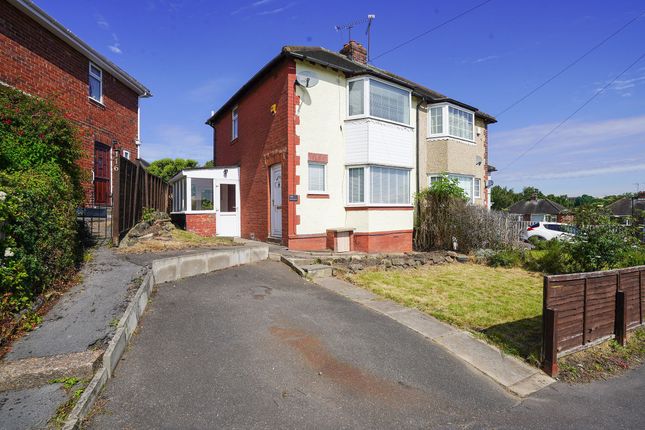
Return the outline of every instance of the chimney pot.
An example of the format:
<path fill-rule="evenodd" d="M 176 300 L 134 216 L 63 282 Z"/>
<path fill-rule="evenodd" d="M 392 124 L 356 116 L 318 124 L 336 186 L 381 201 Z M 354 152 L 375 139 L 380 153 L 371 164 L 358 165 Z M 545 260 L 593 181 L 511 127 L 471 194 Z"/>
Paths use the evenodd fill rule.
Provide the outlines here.
<path fill-rule="evenodd" d="M 342 54 L 349 58 L 349 59 L 362 64 L 367 64 L 367 51 L 365 47 L 361 44 L 353 40 L 348 41 L 339 52 Z"/>

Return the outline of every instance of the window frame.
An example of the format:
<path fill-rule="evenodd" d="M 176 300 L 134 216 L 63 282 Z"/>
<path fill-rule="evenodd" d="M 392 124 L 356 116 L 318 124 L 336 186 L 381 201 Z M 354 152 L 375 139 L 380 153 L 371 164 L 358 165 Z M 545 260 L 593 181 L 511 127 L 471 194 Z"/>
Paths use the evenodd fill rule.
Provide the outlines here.
<path fill-rule="evenodd" d="M 199 214 L 212 213 L 216 212 L 215 198 L 216 190 L 215 178 L 186 177 L 186 187 L 185 198 L 187 199 L 186 204 L 186 209 L 185 213 Z M 211 187 L 213 195 L 213 202 L 212 200 L 213 208 L 211 209 L 193 209 L 192 200 L 192 181 L 196 179 L 203 179 L 211 181 Z"/>
<path fill-rule="evenodd" d="M 427 138 L 432 139 L 449 137 L 463 142 L 475 145 L 476 143 L 476 121 L 475 112 L 461 107 L 451 103 L 439 103 L 435 104 L 428 105 L 427 122 Z M 450 111 L 449 107 L 469 114 L 472 116 L 472 139 L 469 139 L 451 134 L 450 131 Z M 442 110 L 442 133 L 432 133 L 432 116 L 430 112 L 430 109 L 440 107 Z"/>
<path fill-rule="evenodd" d="M 123 157 L 129 160 L 130 160 L 131 155 L 130 151 L 126 150 L 123 150 Z"/>
<path fill-rule="evenodd" d="M 375 120 L 387 122 L 407 127 L 413 127 L 412 122 L 412 94 L 410 89 L 403 86 L 392 83 L 388 81 L 370 76 L 360 76 L 351 78 L 346 80 L 346 119 L 350 120 L 370 118 Z M 407 92 L 408 99 L 407 108 L 409 112 L 408 117 L 408 123 L 401 122 L 372 115 L 370 109 L 370 81 L 372 80 Z M 363 114 L 350 115 L 349 106 L 349 86 L 350 82 L 363 81 Z"/>
<path fill-rule="evenodd" d="M 103 105 L 103 70 L 95 64 L 90 61 L 88 65 L 88 98 Z M 99 100 L 92 96 L 91 91 L 91 79 L 93 78 L 97 79 L 99 83 Z M 98 69 L 99 73 L 98 75 L 92 72 L 92 68 Z"/>
<path fill-rule="evenodd" d="M 363 207 L 367 206 L 372 207 L 413 207 L 412 198 L 412 192 L 413 188 L 412 179 L 412 168 L 378 164 L 363 164 L 361 165 L 350 165 L 346 166 L 346 171 L 347 179 L 345 203 L 347 207 Z M 372 201 L 371 176 L 371 167 L 390 169 L 403 170 L 407 172 L 408 180 L 408 184 L 407 203 L 376 203 Z M 363 202 L 350 202 L 349 199 L 350 190 L 349 171 L 351 169 L 359 168 L 363 169 Z"/>
<path fill-rule="evenodd" d="M 308 161 L 308 165 L 307 180 L 308 184 L 307 185 L 308 194 L 315 194 L 324 195 L 328 194 L 327 176 L 327 163 L 312 161 Z M 312 182 L 310 181 L 311 175 L 311 169 L 310 171 L 311 165 L 322 166 L 323 170 L 323 190 L 313 190 L 311 187 Z"/>
<path fill-rule="evenodd" d="M 239 106 L 236 106 L 232 109 L 231 114 L 231 142 L 233 142 L 237 139 L 239 138 Z"/>
<path fill-rule="evenodd" d="M 480 199 L 482 198 L 481 187 L 481 178 L 475 177 L 473 179 L 473 198 L 476 199 Z"/>

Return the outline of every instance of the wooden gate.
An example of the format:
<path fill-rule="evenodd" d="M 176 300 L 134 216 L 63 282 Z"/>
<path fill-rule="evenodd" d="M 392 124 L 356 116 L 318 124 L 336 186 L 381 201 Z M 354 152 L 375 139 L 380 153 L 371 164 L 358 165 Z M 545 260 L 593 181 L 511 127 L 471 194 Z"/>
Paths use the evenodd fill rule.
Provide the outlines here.
<path fill-rule="evenodd" d="M 94 205 L 105 205 L 109 204 L 110 194 L 110 147 L 99 142 L 95 142 L 94 151 L 94 165 L 93 172 L 94 176 L 93 180 L 94 196 Z"/>

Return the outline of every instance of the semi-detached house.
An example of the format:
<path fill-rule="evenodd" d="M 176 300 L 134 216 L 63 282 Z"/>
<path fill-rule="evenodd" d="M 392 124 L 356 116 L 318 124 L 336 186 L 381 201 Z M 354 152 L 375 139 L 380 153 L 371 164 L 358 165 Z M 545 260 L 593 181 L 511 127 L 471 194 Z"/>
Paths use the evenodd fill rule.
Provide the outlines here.
<path fill-rule="evenodd" d="M 473 107 L 438 93 L 416 83 L 368 64 L 363 46 L 351 40 L 339 53 L 318 47 L 287 46 L 252 78 L 206 122 L 214 128 L 214 165 L 239 167 L 241 233 L 242 237 L 277 241 L 293 249 L 380 252 L 403 252 L 412 250 L 414 192 L 430 184 L 435 177 L 444 173 L 457 178 L 473 204 L 488 205 L 487 182 L 489 178 L 487 128 L 495 119 Z"/>

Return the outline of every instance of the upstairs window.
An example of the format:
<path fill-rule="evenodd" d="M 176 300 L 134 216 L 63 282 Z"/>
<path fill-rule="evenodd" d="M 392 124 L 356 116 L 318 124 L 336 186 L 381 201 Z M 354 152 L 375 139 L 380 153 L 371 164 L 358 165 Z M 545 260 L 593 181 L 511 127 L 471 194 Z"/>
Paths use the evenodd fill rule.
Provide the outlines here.
<path fill-rule="evenodd" d="M 89 65 L 89 97 L 97 102 L 102 103 L 102 70 L 96 66 L 92 62 Z"/>
<path fill-rule="evenodd" d="M 232 112 L 232 140 L 234 140 L 238 138 L 238 128 L 239 122 L 238 113 L 238 109 L 239 108 L 235 107 Z"/>
<path fill-rule="evenodd" d="M 447 104 L 430 106 L 428 118 L 429 118 L 428 137 L 444 137 L 448 136 L 472 142 L 474 142 L 474 113 L 470 111 Z"/>
<path fill-rule="evenodd" d="M 362 78 L 349 81 L 348 86 L 348 117 L 354 117 L 369 116 L 399 123 L 406 124 L 410 124 L 410 91 L 370 78 Z"/>

